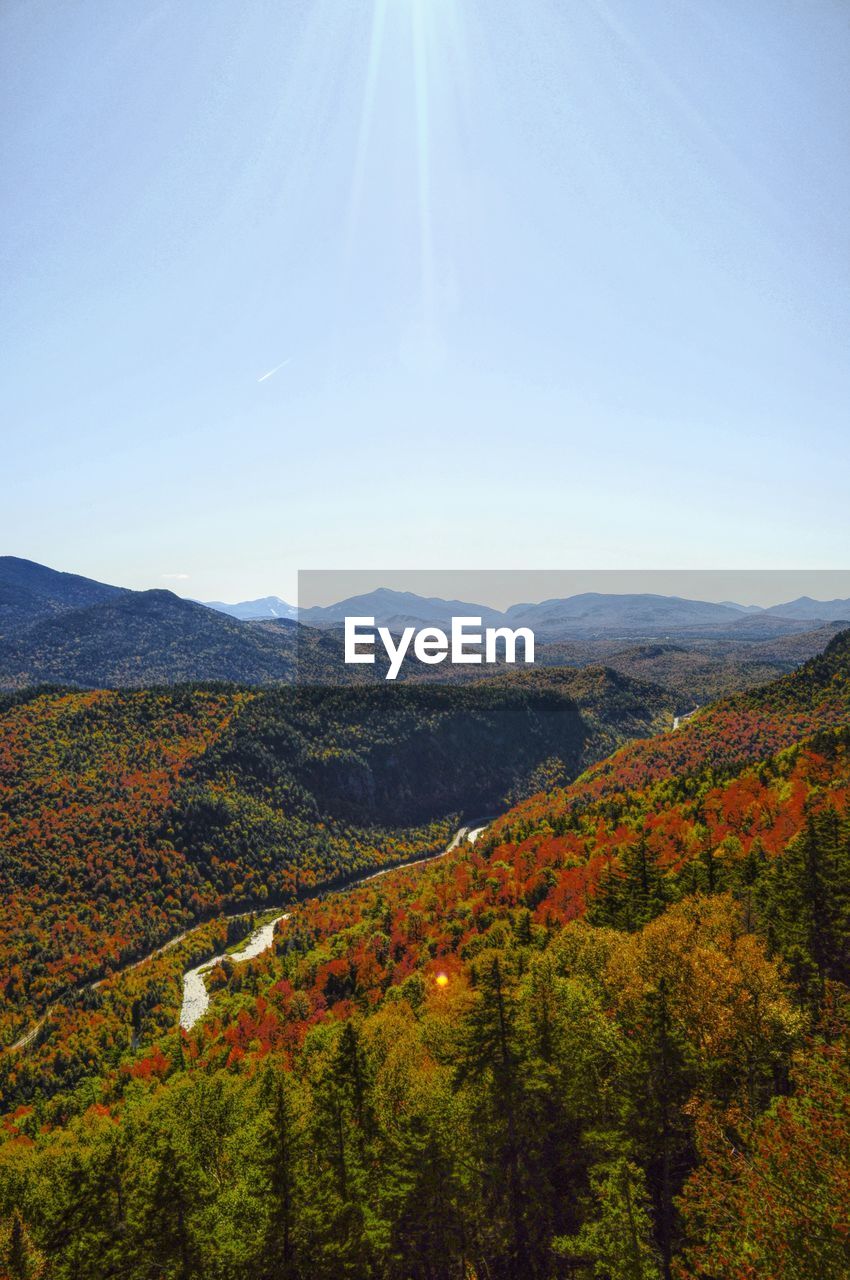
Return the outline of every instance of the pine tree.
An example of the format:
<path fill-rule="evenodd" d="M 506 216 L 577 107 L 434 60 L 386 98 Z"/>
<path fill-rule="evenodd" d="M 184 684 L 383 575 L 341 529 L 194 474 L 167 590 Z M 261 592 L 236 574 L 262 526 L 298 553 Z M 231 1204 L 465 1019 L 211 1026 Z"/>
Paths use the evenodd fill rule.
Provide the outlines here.
<path fill-rule="evenodd" d="M 392 1261 L 386 1275 L 399 1280 L 465 1280 L 468 1274 L 464 1261 L 463 1194 L 453 1152 L 447 1143 L 445 1129 L 439 1117 L 419 1110 L 414 1102 L 412 1114 L 403 1111 L 395 1123 L 395 1141 L 382 1147 L 378 1177 L 384 1211 L 392 1224 L 391 1247 Z"/>
<path fill-rule="evenodd" d="M 173 1133 L 169 1132 L 161 1137 L 156 1155 L 156 1171 L 148 1205 L 148 1221 L 145 1235 L 147 1248 L 151 1251 L 151 1258 L 160 1261 L 166 1259 L 175 1264 L 174 1276 L 179 1280 L 194 1280 L 201 1272 L 196 1244 L 190 1223 L 193 1199 L 185 1157 L 175 1146 Z"/>
<path fill-rule="evenodd" d="M 742 903 L 744 913 L 743 926 L 749 931 L 753 930 L 756 920 L 759 886 L 767 867 L 767 857 L 761 840 L 757 837 L 753 840 L 745 857 L 733 867 L 731 878 L 731 887 L 735 897 Z"/>
<path fill-rule="evenodd" d="M 0 1235 L 0 1276 L 9 1280 L 37 1280 L 44 1275 L 46 1267 L 46 1259 L 35 1247 L 19 1210 L 15 1209 L 8 1232 L 4 1240 Z"/>
<path fill-rule="evenodd" d="M 587 917 L 591 923 L 629 931 L 637 930 L 661 913 L 670 899 L 669 888 L 657 864 L 657 857 L 648 847 L 646 839 L 642 834 L 636 846 L 626 849 L 620 857 L 618 866 L 612 867 L 600 881 L 596 894 L 588 906 Z"/>
<path fill-rule="evenodd" d="M 365 1155 L 365 1144 L 373 1129 L 372 1116 L 366 1100 L 367 1086 L 367 1065 L 361 1048 L 358 1030 L 352 1021 L 347 1021 L 342 1031 L 336 1057 L 336 1073 L 340 1086 L 345 1090 L 357 1133 L 358 1144 L 361 1155 Z"/>
<path fill-rule="evenodd" d="M 645 1163 L 651 1197 L 654 1204 L 664 1279 L 669 1280 L 675 1229 L 674 1199 L 682 1171 L 687 1167 L 691 1146 L 689 1127 L 683 1115 L 683 1106 L 692 1093 L 695 1082 L 690 1068 L 684 1039 L 671 1019 L 666 983 L 663 978 L 644 998 L 641 1019 L 630 1029 L 629 1048 L 623 1066 L 625 1093 L 623 1119 L 626 1132 L 635 1141 Z"/>
<path fill-rule="evenodd" d="M 482 1158 L 484 1211 L 491 1215 L 493 1223 L 503 1227 L 504 1275 L 511 1280 L 523 1280 L 540 1274 L 530 1245 L 529 1222 L 533 1215 L 532 1185 L 535 1171 L 526 1144 L 531 1135 L 523 1122 L 524 1104 L 521 1083 L 521 1054 L 518 1041 L 516 996 L 499 955 L 486 960 L 477 973 L 477 999 L 467 1019 L 461 1058 L 455 1077 L 458 1088 L 468 1082 Z"/>
<path fill-rule="evenodd" d="M 640 1168 L 626 1158 L 619 1158 L 614 1163 L 595 1169 L 591 1175 L 591 1186 L 598 1216 L 583 1226 L 575 1236 L 556 1238 L 552 1245 L 556 1254 L 568 1259 L 575 1265 L 592 1268 L 590 1274 L 603 1280 L 660 1280 L 661 1272 L 659 1257 L 653 1241 L 651 1213 L 645 1178 Z"/>
<path fill-rule="evenodd" d="M 371 1074 L 356 1026 L 349 1021 L 341 1030 L 331 1032 L 337 1042 L 328 1045 L 313 1083 L 312 1104 L 308 1117 L 310 1156 L 304 1190 L 305 1256 L 310 1258 L 311 1278 L 371 1276 L 376 1269 L 378 1255 L 386 1243 L 386 1226 L 374 1215 L 375 1190 L 373 1184 L 378 1163 L 374 1149 L 375 1126 L 371 1097 Z M 321 1256 L 323 1268 L 316 1263 Z"/>
<path fill-rule="evenodd" d="M 785 958 L 804 1002 L 816 1008 L 823 1007 L 827 980 L 850 983 L 850 826 L 830 807 L 818 814 L 809 814 L 803 831 L 791 841 L 764 880 L 760 895 L 760 903 L 769 941 Z"/>
<path fill-rule="evenodd" d="M 263 1257 L 265 1273 L 271 1280 L 296 1280 L 302 1274 L 298 1266 L 297 1219 L 299 1192 L 298 1172 L 302 1142 L 292 1097 L 292 1078 L 275 1063 L 268 1068 L 262 1083 L 261 1094 L 267 1108 L 267 1118 L 260 1133 L 261 1167 L 265 1175 L 270 1205 Z"/>

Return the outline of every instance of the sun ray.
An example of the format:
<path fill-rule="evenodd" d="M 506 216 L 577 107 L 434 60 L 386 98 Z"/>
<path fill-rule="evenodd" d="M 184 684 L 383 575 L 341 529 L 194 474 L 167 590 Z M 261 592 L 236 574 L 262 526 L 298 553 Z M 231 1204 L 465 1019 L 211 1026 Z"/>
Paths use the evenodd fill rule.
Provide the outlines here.
<path fill-rule="evenodd" d="M 348 253 L 351 254 L 351 245 L 362 201 L 366 164 L 374 117 L 378 75 L 383 52 L 388 0 L 374 0 L 368 58 L 356 147 L 348 219 Z"/>
<path fill-rule="evenodd" d="M 434 255 L 431 184 L 431 138 L 430 97 L 427 32 L 423 0 L 412 0 L 411 7 L 414 77 L 417 160 L 421 298 L 425 333 L 430 338 L 434 322 Z"/>

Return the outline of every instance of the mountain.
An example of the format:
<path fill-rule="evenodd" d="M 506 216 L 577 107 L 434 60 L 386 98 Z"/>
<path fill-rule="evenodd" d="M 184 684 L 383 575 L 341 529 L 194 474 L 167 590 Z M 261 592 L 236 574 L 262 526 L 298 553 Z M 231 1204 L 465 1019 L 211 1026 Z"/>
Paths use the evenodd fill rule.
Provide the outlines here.
<path fill-rule="evenodd" d="M 826 623 L 813 629 L 806 628 L 767 639 L 753 644 L 747 653 L 755 660 L 764 660 L 784 665 L 786 673 L 795 667 L 821 653 L 835 636 L 847 629 L 847 623 L 839 620 Z"/>
<path fill-rule="evenodd" d="M 823 619 L 794 618 L 766 611 L 744 614 L 724 633 L 729 636 L 737 636 L 752 640 L 761 639 L 765 640 L 798 633 L 812 628 L 812 622 L 821 624 Z"/>
<path fill-rule="evenodd" d="M 555 638 L 579 632 L 591 633 L 609 630 L 649 632 L 740 621 L 743 608 L 655 595 L 624 595 L 589 593 L 532 604 L 516 604 L 503 611 L 479 604 L 429 597 L 382 588 L 363 595 L 352 597 L 332 606 L 303 609 L 299 614 L 301 622 L 314 626 L 340 626 L 347 616 L 373 616 L 378 624 L 398 630 L 407 625 L 449 627 L 452 616 L 480 616 L 485 625 L 529 626 L 542 638 Z"/>
<path fill-rule="evenodd" d="M 355 827 L 338 805 L 443 806 L 465 779 L 487 786 L 487 759 L 533 784 L 542 772 L 531 760 L 576 745 L 568 703 L 520 697 L 517 679 L 460 690 L 384 689 L 297 697 L 291 692 L 179 690 L 38 697 L 8 708 L 0 721 L 10 891 L 0 894 L 5 1039 L 30 1029 L 0 1060 L 0 1247 L 8 1276 L 78 1276 L 81 1256 L 90 1280 L 186 1275 L 372 1277 L 376 1280 L 533 1276 L 836 1278 L 850 1275 L 847 1176 L 850 1117 L 850 633 L 840 634 L 820 658 L 764 689 L 717 703 L 675 731 L 631 743 L 563 787 L 556 778 L 491 822 L 477 840 L 446 841 L 447 822 L 413 832 Z M 191 927 L 211 902 L 270 901 L 287 876 L 300 895 L 269 930 L 266 949 L 232 954 L 261 921 L 219 919 Z M 214 956 L 204 979 L 210 1007 L 188 1032 L 179 1026 L 184 975 Z M 420 862 L 334 893 L 346 865 L 401 857 Z M 130 968 L 134 945 L 152 946 L 167 926 L 175 943 Z"/>
<path fill-rule="evenodd" d="M 262 684 L 292 680 L 294 667 L 294 642 L 289 628 L 267 631 L 247 625 L 162 589 L 143 592 L 118 592 L 102 602 L 50 614 L 0 641 L 0 688 L 18 688 L 43 683 L 75 685 L 85 687 L 136 687 L 185 681 L 234 681 L 246 684 Z"/>
<path fill-rule="evenodd" d="M 679 711 L 737 688 L 752 687 L 807 657 L 829 638 L 829 630 L 813 628 L 810 616 L 850 614 L 850 602 L 802 600 L 765 610 L 653 595 L 585 594 L 533 604 L 516 604 L 504 612 L 478 604 L 381 589 L 327 606 L 303 610 L 296 622 L 295 607 L 275 596 L 235 604 L 190 602 L 163 590 L 139 592 L 112 586 L 13 557 L 0 558 L 0 688 L 21 688 L 41 681 L 88 687 L 139 687 L 153 683 L 224 680 L 253 685 L 295 681 L 297 671 L 306 683 L 362 685 L 384 680 L 385 664 L 345 666 L 340 628 L 346 616 L 368 616 L 397 633 L 405 627 L 438 626 L 448 631 L 453 616 L 482 617 L 484 626 L 531 626 L 537 637 L 537 664 L 584 666 L 608 662 L 626 674 L 644 677 L 676 691 Z M 466 667 L 424 667 L 408 655 L 398 678 L 406 681 L 467 682 L 496 671 Z M 648 643 L 656 647 L 626 655 L 622 647 Z M 774 656 L 769 648 L 787 638 L 788 647 Z M 656 648 L 673 642 L 682 652 Z"/>
<path fill-rule="evenodd" d="M 300 610 L 299 620 L 306 625 L 318 627 L 342 626 L 347 616 L 363 616 L 374 617 L 378 626 L 385 626 L 395 632 L 411 625 L 416 627 L 435 626 L 445 629 L 450 628 L 452 616 L 468 616 L 481 617 L 485 624 L 498 625 L 505 617 L 500 611 L 483 605 L 431 597 L 423 597 L 411 592 L 401 592 L 385 588 L 379 588 L 371 592 L 349 598 L 330 606 L 315 606 Z"/>
<path fill-rule="evenodd" d="M 517 604 L 507 610 L 504 617 L 512 626 L 529 626 L 542 638 L 552 639 L 577 632 L 593 633 L 612 630 L 647 635 L 700 626 L 737 623 L 742 619 L 740 607 L 651 594 L 615 594 L 583 593 L 569 598 L 548 600 L 537 604 Z"/>
<path fill-rule="evenodd" d="M 481 616 L 484 625 L 528 626 L 541 639 L 557 639 L 579 634 L 590 635 L 614 632 L 646 636 L 694 627 L 732 626 L 751 612 L 743 606 L 717 604 L 649 594 L 613 594 L 585 593 L 561 599 L 549 599 L 538 604 L 519 603 L 503 611 L 479 604 L 429 597 L 382 588 L 363 595 L 352 597 L 332 606 L 302 609 L 298 618 L 307 625 L 326 627 L 341 626 L 346 616 L 375 616 L 376 623 L 397 631 L 408 625 L 449 627 L 452 616 Z"/>
<path fill-rule="evenodd" d="M 0 1045 L 11 1037 L 13 1008 L 38 1007 L 79 979 L 97 977 L 113 963 L 138 957 L 187 924 L 222 910 L 293 898 L 299 892 L 339 883 L 354 874 L 440 847 L 457 815 L 494 811 L 551 783 L 565 783 L 619 744 L 669 721 L 670 701 L 663 691 L 597 668 L 589 671 L 535 672 L 457 687 L 413 686 L 330 689 L 251 689 L 234 686 L 25 693 L 0 700 L 0 997 Z M 5 976 L 20 962 L 27 980 L 4 989 Z M 190 613 L 203 607 L 180 602 Z"/>
<path fill-rule="evenodd" d="M 326 607 L 314 607 L 300 611 L 300 622 L 317 627 L 341 627 L 346 616 L 370 616 L 396 632 L 409 625 L 448 628 L 453 615 L 481 616 L 485 625 L 528 626 L 543 641 L 612 634 L 640 638 L 660 638 L 681 632 L 708 637 L 740 635 L 750 640 L 767 639 L 808 627 L 810 623 L 850 620 L 850 600 L 819 601 L 806 597 L 767 609 L 735 602 L 716 603 L 647 593 L 627 594 L 586 593 L 534 603 L 518 603 L 502 611 L 487 606 L 382 588 Z"/>
<path fill-rule="evenodd" d="M 240 620 L 261 620 L 282 618 L 293 620 L 297 619 L 298 611 L 296 607 L 289 604 L 277 596 L 267 596 L 259 599 L 230 604 L 217 601 L 203 602 L 206 607 L 226 614 Z"/>
<path fill-rule="evenodd" d="M 813 621 L 850 621 L 850 599 L 836 599 L 829 601 L 820 601 L 804 596 L 792 601 L 769 608 L 767 613 L 790 619 Z"/>
<path fill-rule="evenodd" d="M 0 556 L 0 639 L 7 637 L 41 619 L 55 616 L 63 612 L 116 599 L 127 594 L 125 589 L 105 584 L 74 574 L 60 572 L 34 562 L 16 557 Z"/>
<path fill-rule="evenodd" d="M 584 666 L 601 664 L 634 678 L 661 686 L 675 694 L 678 713 L 686 712 L 730 694 L 764 685 L 791 671 L 802 663 L 822 652 L 833 637 L 844 628 L 842 623 L 829 623 L 811 631 L 806 624 L 768 618 L 773 627 L 760 627 L 753 636 L 726 638 L 677 636 L 675 640 L 645 641 L 598 636 L 589 638 L 580 636 L 537 644 L 536 661 L 538 666 Z"/>
<path fill-rule="evenodd" d="M 627 746 L 614 757 L 595 768 L 587 778 L 589 790 L 602 795 L 612 788 L 642 785 L 676 775 L 683 776 L 709 767 L 721 769 L 752 761 L 782 750 L 805 736 L 850 725 L 850 628 L 835 635 L 822 652 L 780 679 L 752 690 L 730 695 L 697 712 L 688 721 L 687 730 Z"/>

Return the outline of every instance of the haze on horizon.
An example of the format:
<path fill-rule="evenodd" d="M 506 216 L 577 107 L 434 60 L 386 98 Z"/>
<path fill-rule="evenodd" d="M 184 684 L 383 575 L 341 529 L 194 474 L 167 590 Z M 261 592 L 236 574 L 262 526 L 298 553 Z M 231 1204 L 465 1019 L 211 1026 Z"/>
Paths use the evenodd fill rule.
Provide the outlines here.
<path fill-rule="evenodd" d="M 299 567 L 470 564 L 509 569 L 540 565 L 840 568 L 848 540 L 847 459 L 850 179 L 850 23 L 833 1 L 736 4 L 731 0 L 593 0 L 567 7 L 550 0 L 395 0 L 204 3 L 93 6 L 14 0 L 1 11 L 4 347 L 0 404 L 8 437 L 0 551 L 133 588 L 165 586 L 197 599 L 294 598 Z"/>

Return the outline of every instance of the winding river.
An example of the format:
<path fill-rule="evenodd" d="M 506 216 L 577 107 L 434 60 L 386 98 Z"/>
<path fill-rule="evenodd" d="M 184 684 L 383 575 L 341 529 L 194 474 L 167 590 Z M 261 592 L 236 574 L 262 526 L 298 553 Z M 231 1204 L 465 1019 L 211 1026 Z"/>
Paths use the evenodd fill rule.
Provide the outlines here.
<path fill-rule="evenodd" d="M 245 945 L 235 952 L 220 954 L 185 972 L 183 979 L 183 995 L 179 1021 L 184 1030 L 189 1031 L 207 1011 L 210 1001 L 204 975 L 227 958 L 234 964 L 242 963 L 255 958 L 264 952 L 273 944 L 276 925 L 290 918 L 291 912 L 285 912 L 262 925 L 249 937 Z M 454 850 L 465 840 L 474 843 L 486 825 L 459 828 L 448 846 L 437 854 L 385 868 L 362 877 L 350 883 L 343 891 L 354 889 L 366 883 L 395 871 L 437 860 Z"/>
<path fill-rule="evenodd" d="M 266 951 L 272 944 L 277 924 L 291 917 L 289 912 L 282 912 L 256 929 L 242 946 L 232 953 L 222 953 L 185 972 L 183 978 L 183 993 L 179 1021 L 181 1027 L 188 1031 L 204 1015 L 209 1006 L 209 998 L 204 975 L 227 957 L 234 964 L 249 961 Z M 446 848 L 435 854 L 387 867 L 359 878 L 340 888 L 329 892 L 346 892 L 392 872 L 434 861 L 453 851 L 465 840 L 473 843 L 486 828 L 489 822 L 484 822 L 460 827 Z M 171 949 L 203 925 L 199 924 L 162 944 L 143 957 L 127 964 L 109 976 L 116 977 L 139 967 L 155 956 Z M 8 1047 L 11 1051 L 21 1050 L 34 1041 L 52 1010 L 50 1005 L 40 1019 Z M 107 980 L 103 978 L 82 985 L 77 991 L 94 990 Z M 242 918 L 246 913 L 242 912 L 225 919 Z"/>
<path fill-rule="evenodd" d="M 290 913 L 283 913 L 260 927 L 250 936 L 244 948 L 232 953 L 222 953 L 185 972 L 183 978 L 183 994 L 179 1021 L 182 1028 L 188 1031 L 205 1013 L 209 1005 L 209 996 L 204 975 L 227 958 L 234 964 L 250 960 L 261 954 L 271 946 L 276 926 L 280 921 L 288 919 Z"/>

